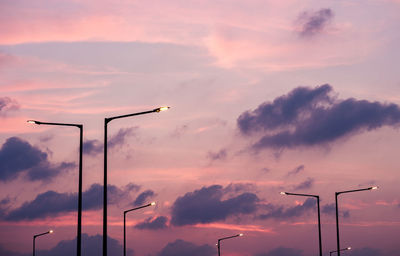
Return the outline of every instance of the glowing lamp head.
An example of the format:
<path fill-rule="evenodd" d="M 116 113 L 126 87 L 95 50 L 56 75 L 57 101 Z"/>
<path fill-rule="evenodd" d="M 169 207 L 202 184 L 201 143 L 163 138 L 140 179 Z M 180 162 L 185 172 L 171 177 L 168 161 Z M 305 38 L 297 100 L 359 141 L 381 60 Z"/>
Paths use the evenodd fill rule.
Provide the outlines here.
<path fill-rule="evenodd" d="M 244 235 L 245 234 L 241 233 L 239 235 L 240 237 Z"/>
<path fill-rule="evenodd" d="M 36 121 L 34 120 L 27 120 L 27 123 L 34 124 L 36 124 Z"/>
<path fill-rule="evenodd" d="M 151 202 L 150 206 L 151 205 L 152 206 L 156 205 L 156 202 Z"/>
<path fill-rule="evenodd" d="M 281 195 L 286 195 L 286 192 L 280 192 Z"/>
<path fill-rule="evenodd" d="M 351 250 L 351 247 L 347 247 L 347 250 Z"/>
<path fill-rule="evenodd" d="M 53 230 L 49 230 L 49 232 L 50 234 L 54 232 Z"/>
<path fill-rule="evenodd" d="M 160 107 L 155 110 L 156 112 L 160 112 L 168 110 L 170 107 L 166 106 L 164 107 Z"/>
<path fill-rule="evenodd" d="M 378 189 L 378 186 L 374 186 L 370 189 L 374 190 Z"/>

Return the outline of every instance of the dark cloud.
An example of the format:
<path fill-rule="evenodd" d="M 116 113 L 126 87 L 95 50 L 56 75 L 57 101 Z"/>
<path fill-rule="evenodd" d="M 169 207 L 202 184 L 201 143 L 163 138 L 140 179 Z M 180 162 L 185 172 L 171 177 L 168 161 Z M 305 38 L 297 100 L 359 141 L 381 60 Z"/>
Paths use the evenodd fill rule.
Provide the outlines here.
<path fill-rule="evenodd" d="M 314 184 L 314 179 L 309 177 L 310 178 L 308 178 L 304 181 L 295 186 L 294 186 L 293 190 L 306 190 L 311 188 Z"/>
<path fill-rule="evenodd" d="M 279 247 L 272 250 L 267 253 L 261 253 L 254 255 L 257 256 L 302 256 L 304 255 L 301 250 L 294 249 L 292 248 Z"/>
<path fill-rule="evenodd" d="M 111 136 L 108 140 L 108 149 L 111 149 L 116 147 L 125 143 L 127 138 L 131 136 L 134 136 L 137 129 L 137 127 L 133 127 L 129 128 L 121 128 L 115 135 Z M 84 154 L 91 155 L 93 156 L 98 154 L 104 152 L 104 145 L 103 141 L 100 141 L 95 139 L 93 140 L 86 140 L 83 144 L 83 150 Z"/>
<path fill-rule="evenodd" d="M 271 204 L 266 205 L 267 213 L 262 214 L 258 217 L 261 219 L 268 219 L 272 218 L 279 219 L 290 219 L 294 217 L 298 217 L 303 215 L 312 209 L 316 209 L 316 199 L 314 198 L 309 198 L 302 204 L 300 204 L 286 209 L 282 206 L 278 206 Z"/>
<path fill-rule="evenodd" d="M 257 209 L 257 203 L 259 200 L 255 194 L 251 193 L 243 193 L 225 200 L 221 199 L 226 193 L 221 185 L 214 185 L 209 187 L 204 187 L 198 190 L 186 193 L 184 196 L 177 198 L 172 207 L 171 225 L 180 226 L 201 223 L 208 223 L 216 221 L 221 221 L 231 216 L 241 214 L 249 214 L 254 213 Z"/>
<path fill-rule="evenodd" d="M 26 202 L 19 207 L 8 212 L 3 218 L 10 221 L 41 219 L 48 217 L 54 217 L 68 212 L 72 212 L 77 210 L 78 197 L 77 193 L 60 193 L 53 191 L 48 191 L 38 195 L 33 201 Z M 100 209 L 103 205 L 102 197 L 103 195 L 103 186 L 99 184 L 93 184 L 89 189 L 83 192 L 82 197 L 83 210 L 93 210 Z M 131 186 L 127 186 L 122 189 L 112 185 L 108 185 L 108 196 L 110 204 L 114 204 L 127 197 L 129 193 L 134 188 Z"/>
<path fill-rule="evenodd" d="M 159 256 L 189 256 L 187 255 L 194 256 L 214 256 L 216 252 L 216 248 L 206 244 L 202 245 L 197 245 L 190 242 L 184 241 L 179 239 L 171 243 L 169 243 L 156 255 Z"/>
<path fill-rule="evenodd" d="M 287 176 L 292 176 L 297 174 L 303 171 L 304 171 L 305 167 L 304 165 L 300 165 L 298 166 L 291 171 L 290 170 L 287 174 Z"/>
<path fill-rule="evenodd" d="M 160 216 L 154 219 L 152 218 L 151 217 L 146 219 L 146 220 L 135 225 L 135 228 L 140 229 L 145 229 L 156 230 L 163 229 L 167 228 L 167 221 L 168 221 L 167 217 L 163 216 Z"/>
<path fill-rule="evenodd" d="M 0 116 L 2 116 L 6 114 L 7 112 L 17 110 L 20 108 L 19 104 L 14 100 L 8 97 L 0 97 Z"/>
<path fill-rule="evenodd" d="M 0 150 L 0 181 L 9 181 L 16 178 L 23 173 L 28 180 L 33 181 L 41 180 L 43 181 L 47 181 L 55 177 L 64 171 L 75 167 L 75 163 L 64 162 L 58 165 L 52 164 L 48 161 L 48 154 L 31 145 L 27 142 L 17 137 L 9 137 Z"/>
<path fill-rule="evenodd" d="M 351 98 L 344 100 L 338 100 L 334 97 L 330 95 L 332 88 L 330 85 L 326 84 L 315 88 L 299 87 L 291 91 L 288 95 L 284 95 L 277 98 L 271 103 L 266 101 L 253 111 L 247 111 L 241 114 L 237 120 L 240 131 L 246 135 L 257 134 L 261 134 L 261 138 L 253 145 L 253 149 L 257 150 L 267 148 L 281 149 L 288 148 L 293 148 L 301 146 L 312 146 L 330 143 L 347 136 L 366 131 L 377 129 L 383 126 L 394 126 L 400 124 L 400 109 L 398 105 L 394 104 L 384 104 L 377 102 L 371 102 L 364 100 L 358 100 Z"/>
<path fill-rule="evenodd" d="M 182 125 L 175 128 L 175 130 L 171 133 L 171 137 L 175 138 L 179 138 L 183 135 L 188 131 L 189 127 L 187 124 Z"/>
<path fill-rule="evenodd" d="M 352 248 L 351 250 L 347 251 L 346 250 L 346 255 L 353 256 L 383 256 L 383 253 L 379 250 L 378 249 L 365 247 L 366 248 L 355 248 L 357 249 Z"/>
<path fill-rule="evenodd" d="M 313 12 L 303 12 L 299 17 L 297 21 L 299 23 L 300 27 L 299 35 L 302 37 L 311 37 L 321 33 L 332 20 L 334 16 L 333 11 L 330 9 L 326 8 Z"/>
<path fill-rule="evenodd" d="M 207 158 L 211 160 L 212 161 L 218 160 L 222 160 L 226 159 L 227 155 L 227 153 L 225 149 L 221 149 L 220 151 L 216 152 L 211 152 L 211 151 L 207 153 Z"/>
<path fill-rule="evenodd" d="M 98 140 L 85 140 L 83 144 L 83 153 L 85 154 L 92 155 L 96 155 L 103 152 L 104 150 L 104 148 L 103 143 Z"/>
<path fill-rule="evenodd" d="M 326 214 L 329 215 L 335 216 L 336 214 L 336 207 L 334 203 L 330 204 L 327 204 L 323 206 L 322 207 L 321 212 Z M 350 216 L 350 212 L 347 210 L 344 211 L 339 209 L 340 210 L 339 215 L 345 218 L 351 217 Z"/>
<path fill-rule="evenodd" d="M 133 206 L 138 206 L 143 205 L 146 201 L 147 200 L 155 195 L 155 193 L 151 190 L 147 190 L 143 192 L 138 195 L 135 200 L 133 204 L 135 205 Z"/>

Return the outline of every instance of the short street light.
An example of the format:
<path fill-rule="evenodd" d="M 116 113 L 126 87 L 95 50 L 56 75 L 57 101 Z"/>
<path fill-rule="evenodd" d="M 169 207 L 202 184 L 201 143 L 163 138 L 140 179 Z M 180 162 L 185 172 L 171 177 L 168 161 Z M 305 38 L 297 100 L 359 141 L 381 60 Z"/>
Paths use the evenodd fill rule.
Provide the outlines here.
<path fill-rule="evenodd" d="M 221 255 L 220 250 L 220 242 L 223 240 L 234 238 L 243 236 L 242 232 L 241 234 L 239 234 L 232 236 L 222 238 L 218 239 L 217 248 L 218 246 L 218 256 L 219 256 Z"/>
<path fill-rule="evenodd" d="M 148 111 L 141 112 L 123 115 L 107 118 L 104 119 L 104 175 L 103 196 L 103 256 L 107 256 L 107 126 L 109 122 L 115 119 L 118 119 L 128 117 L 141 115 L 153 113 L 156 113 L 168 110 L 171 107 L 161 107 Z"/>
<path fill-rule="evenodd" d="M 154 203 L 153 201 L 152 203 L 138 207 L 124 211 L 124 256 L 126 256 L 126 214 L 129 212 L 140 209 L 147 207 L 156 205 L 155 201 Z"/>
<path fill-rule="evenodd" d="M 340 250 L 341 252 L 340 246 L 339 229 L 339 224 L 338 207 L 338 197 L 340 194 L 356 192 L 371 190 L 375 190 L 379 188 L 376 186 L 372 186 L 374 187 L 370 187 L 361 189 L 351 190 L 345 191 L 335 192 L 335 196 L 336 212 L 336 222 L 337 240 L 337 250 L 338 256 L 340 256 Z"/>
<path fill-rule="evenodd" d="M 351 247 L 348 247 L 346 248 L 338 250 L 341 251 L 351 250 Z M 330 256 L 334 253 L 339 251 L 336 250 L 334 251 L 330 251 Z"/>
<path fill-rule="evenodd" d="M 320 213 L 320 199 L 318 195 L 304 194 L 294 193 L 284 192 L 280 192 L 281 195 L 291 195 L 298 196 L 313 197 L 317 199 L 317 205 L 318 219 L 318 223 L 319 241 L 319 250 L 320 256 L 322 256 L 322 247 L 321 230 Z"/>
<path fill-rule="evenodd" d="M 49 231 L 43 233 L 37 234 L 33 236 L 33 256 L 35 256 L 35 241 L 37 237 L 53 233 L 53 230 L 49 230 Z"/>
<path fill-rule="evenodd" d="M 83 125 L 81 124 L 59 123 L 48 122 L 44 122 L 33 120 L 28 120 L 27 122 L 32 124 L 43 125 L 64 126 L 70 126 L 79 128 L 80 132 L 80 140 L 79 161 L 79 165 L 78 186 L 78 210 L 77 231 L 77 256 L 81 256 L 81 244 L 82 222 L 82 166 L 83 144 Z"/>

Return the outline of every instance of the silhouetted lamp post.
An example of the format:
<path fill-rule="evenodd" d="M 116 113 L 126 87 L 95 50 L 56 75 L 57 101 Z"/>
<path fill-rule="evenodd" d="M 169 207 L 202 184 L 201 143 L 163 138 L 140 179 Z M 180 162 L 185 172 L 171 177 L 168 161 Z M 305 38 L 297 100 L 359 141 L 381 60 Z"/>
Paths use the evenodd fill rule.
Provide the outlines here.
<path fill-rule="evenodd" d="M 83 125 L 81 124 L 58 123 L 47 122 L 44 122 L 33 120 L 29 120 L 26 122 L 39 125 L 44 125 L 65 126 L 71 126 L 79 128 L 80 132 L 80 139 L 79 160 L 79 166 L 78 197 L 78 214 L 77 235 L 77 256 L 81 256 L 81 237 L 82 229 L 81 231 L 82 223 L 82 165 L 83 143 Z"/>
<path fill-rule="evenodd" d="M 157 203 L 153 202 L 152 203 L 138 207 L 124 211 L 124 256 L 126 256 L 126 214 L 129 212 L 144 208 L 146 207 L 153 206 Z"/>
<path fill-rule="evenodd" d="M 351 247 L 346 247 L 348 248 L 340 249 L 340 251 L 352 250 L 351 249 Z M 334 251 L 330 251 L 330 256 L 334 253 L 339 251 L 336 250 Z"/>
<path fill-rule="evenodd" d="M 218 256 L 222 255 L 220 253 L 220 242 L 223 240 L 234 238 L 243 236 L 243 234 L 237 234 L 237 235 L 226 237 L 218 239 L 217 247 L 218 249 Z"/>
<path fill-rule="evenodd" d="M 322 247 L 321 230 L 320 213 L 320 199 L 318 195 L 304 194 L 294 193 L 284 192 L 280 192 L 281 195 L 291 195 L 298 196 L 313 197 L 317 199 L 317 203 L 318 219 L 318 223 L 319 241 L 319 248 L 320 256 L 322 256 Z"/>
<path fill-rule="evenodd" d="M 356 192 L 371 190 L 375 190 L 379 188 L 376 186 L 374 186 L 372 187 L 361 189 L 351 190 L 345 191 L 335 192 L 335 196 L 336 212 L 336 222 L 337 240 L 337 250 L 338 256 L 340 256 L 340 250 L 341 252 L 340 246 L 339 229 L 339 224 L 338 207 L 338 197 L 340 194 Z"/>
<path fill-rule="evenodd" d="M 36 252 L 35 254 L 35 242 L 37 237 L 53 233 L 53 230 L 49 230 L 49 231 L 43 233 L 37 234 L 33 236 L 33 256 L 35 256 Z"/>
<path fill-rule="evenodd" d="M 128 117 L 141 115 L 153 113 L 156 113 L 168 110 L 171 107 L 161 107 L 148 111 L 141 112 L 124 115 L 117 116 L 104 119 L 104 176 L 103 197 L 103 256 L 107 256 L 107 126 L 109 122 L 115 119 L 118 119 Z"/>

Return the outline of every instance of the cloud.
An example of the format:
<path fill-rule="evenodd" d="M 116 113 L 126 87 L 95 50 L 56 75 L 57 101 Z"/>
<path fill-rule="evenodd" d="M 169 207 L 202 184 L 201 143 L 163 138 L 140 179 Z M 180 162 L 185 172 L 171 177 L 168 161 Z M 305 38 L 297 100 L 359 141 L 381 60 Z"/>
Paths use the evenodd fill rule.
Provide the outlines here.
<path fill-rule="evenodd" d="M 153 230 L 164 229 L 168 227 L 167 224 L 168 218 L 164 216 L 160 216 L 154 219 L 150 217 L 151 218 L 148 218 L 144 221 L 135 225 L 135 228 L 140 229 L 146 229 Z"/>
<path fill-rule="evenodd" d="M 115 135 L 111 136 L 112 137 L 108 139 L 108 149 L 111 149 L 116 147 L 125 143 L 127 138 L 135 135 L 135 130 L 138 128 L 134 127 L 130 127 L 132 128 L 121 128 Z M 104 152 L 104 146 L 103 142 L 95 139 L 93 140 L 86 140 L 83 144 L 83 150 L 84 154 L 91 155 L 93 156 L 98 154 Z"/>
<path fill-rule="evenodd" d="M 73 212 L 77 210 L 78 198 L 78 193 L 59 193 L 51 190 L 37 195 L 35 199 L 31 201 L 23 203 L 21 206 L 8 212 L 4 217 L 4 219 L 11 221 L 42 219 L 48 217 L 54 217 L 69 212 Z M 100 209 L 103 205 L 102 197 L 103 193 L 103 186 L 99 184 L 92 184 L 89 189 L 83 192 L 82 197 L 83 210 L 93 210 Z M 113 185 L 108 185 L 108 196 L 110 204 L 115 204 L 128 196 L 131 191 L 136 189 L 136 185 L 131 184 L 121 189 Z"/>
<path fill-rule="evenodd" d="M 7 112 L 12 111 L 18 110 L 20 107 L 16 100 L 11 99 L 8 97 L 0 97 L 0 116 L 4 116 Z"/>
<path fill-rule="evenodd" d="M 171 243 L 169 243 L 156 255 L 159 256 L 185 256 L 189 255 L 194 256 L 211 256 L 215 255 L 216 249 L 206 244 L 202 245 L 198 245 L 179 239 Z"/>
<path fill-rule="evenodd" d="M 51 164 L 48 160 L 48 154 L 33 146 L 32 146 L 27 142 L 17 137 L 9 137 L 0 150 L 0 181 L 6 182 L 16 178 L 23 173 L 28 180 L 33 181 L 39 181 L 37 180 L 47 181 L 59 175 L 64 171 L 75 167 L 75 164 L 70 162 L 63 162 L 57 165 Z"/>
<path fill-rule="evenodd" d="M 346 255 L 353 256 L 379 256 L 383 255 L 381 251 L 379 250 L 378 249 L 365 247 L 366 248 L 361 248 L 351 249 L 350 251 L 346 252 Z"/>
<path fill-rule="evenodd" d="M 322 32 L 326 27 L 332 20 L 334 16 L 333 12 L 332 10 L 328 8 L 324 8 L 314 12 L 303 12 L 299 17 L 297 21 L 299 23 L 300 27 L 299 35 L 302 37 L 312 37 Z"/>
<path fill-rule="evenodd" d="M 143 205 L 146 201 L 149 197 L 150 198 L 155 195 L 154 191 L 150 190 L 147 190 L 143 192 L 138 195 L 135 200 L 133 204 L 135 205 L 133 206 L 136 206 Z"/>
<path fill-rule="evenodd" d="M 177 198 L 172 207 L 171 224 L 178 226 L 189 225 L 199 223 L 210 223 L 216 221 L 222 221 L 231 216 L 241 214 L 249 214 L 254 213 L 257 209 L 257 203 L 259 200 L 255 194 L 251 193 L 243 193 L 233 197 L 223 200 L 222 198 L 226 193 L 221 185 L 213 185 L 212 186 L 206 187 L 187 193 L 183 196 Z"/>
<path fill-rule="evenodd" d="M 267 253 L 262 253 L 254 255 L 256 256 L 302 256 L 304 255 L 301 250 L 294 249 L 292 248 L 279 247 L 272 250 Z"/>
<path fill-rule="evenodd" d="M 227 153 L 225 149 L 221 149 L 220 151 L 216 152 L 208 152 L 207 157 L 209 159 L 212 161 L 218 160 L 222 160 L 226 159 L 227 155 Z"/>
<path fill-rule="evenodd" d="M 288 176 L 296 175 L 297 174 L 303 171 L 304 171 L 305 167 L 304 165 L 300 165 L 298 166 L 291 171 L 288 172 L 287 175 Z"/>
<path fill-rule="evenodd" d="M 314 182 L 314 179 L 309 177 L 310 178 L 308 178 L 304 181 L 293 187 L 295 188 L 292 189 L 297 190 L 304 190 L 309 189 L 313 186 Z"/>
<path fill-rule="evenodd" d="M 322 207 L 321 212 L 326 214 L 335 216 L 336 214 L 336 207 L 334 203 L 330 204 L 327 204 L 323 206 Z M 350 212 L 347 210 L 343 211 L 342 209 L 339 213 L 339 215 L 345 218 L 351 217 L 350 216 Z"/>
<path fill-rule="evenodd" d="M 268 219 L 272 218 L 279 219 L 290 219 L 294 217 L 298 217 L 301 216 L 306 213 L 311 209 L 315 209 L 316 201 L 314 198 L 309 198 L 302 204 L 300 204 L 286 209 L 285 210 L 283 206 L 278 206 L 271 204 L 266 205 L 267 211 L 268 212 L 260 215 L 259 216 L 260 219 Z"/>
<path fill-rule="evenodd" d="M 370 102 L 366 100 L 358 100 L 351 98 L 343 100 L 339 100 L 330 95 L 333 89 L 330 85 L 326 84 L 314 88 L 300 87 L 293 89 L 289 94 L 278 97 L 272 102 L 265 102 L 260 105 L 253 111 L 247 111 L 241 114 L 237 121 L 238 126 L 242 134 L 247 135 L 261 134 L 261 138 L 251 147 L 256 150 L 268 148 L 279 149 L 290 148 L 294 148 L 302 146 L 307 147 L 331 143 L 339 139 L 362 132 L 377 129 L 383 126 L 397 126 L 400 122 L 400 110 L 398 105 L 394 104 L 384 104 L 377 102 Z"/>

